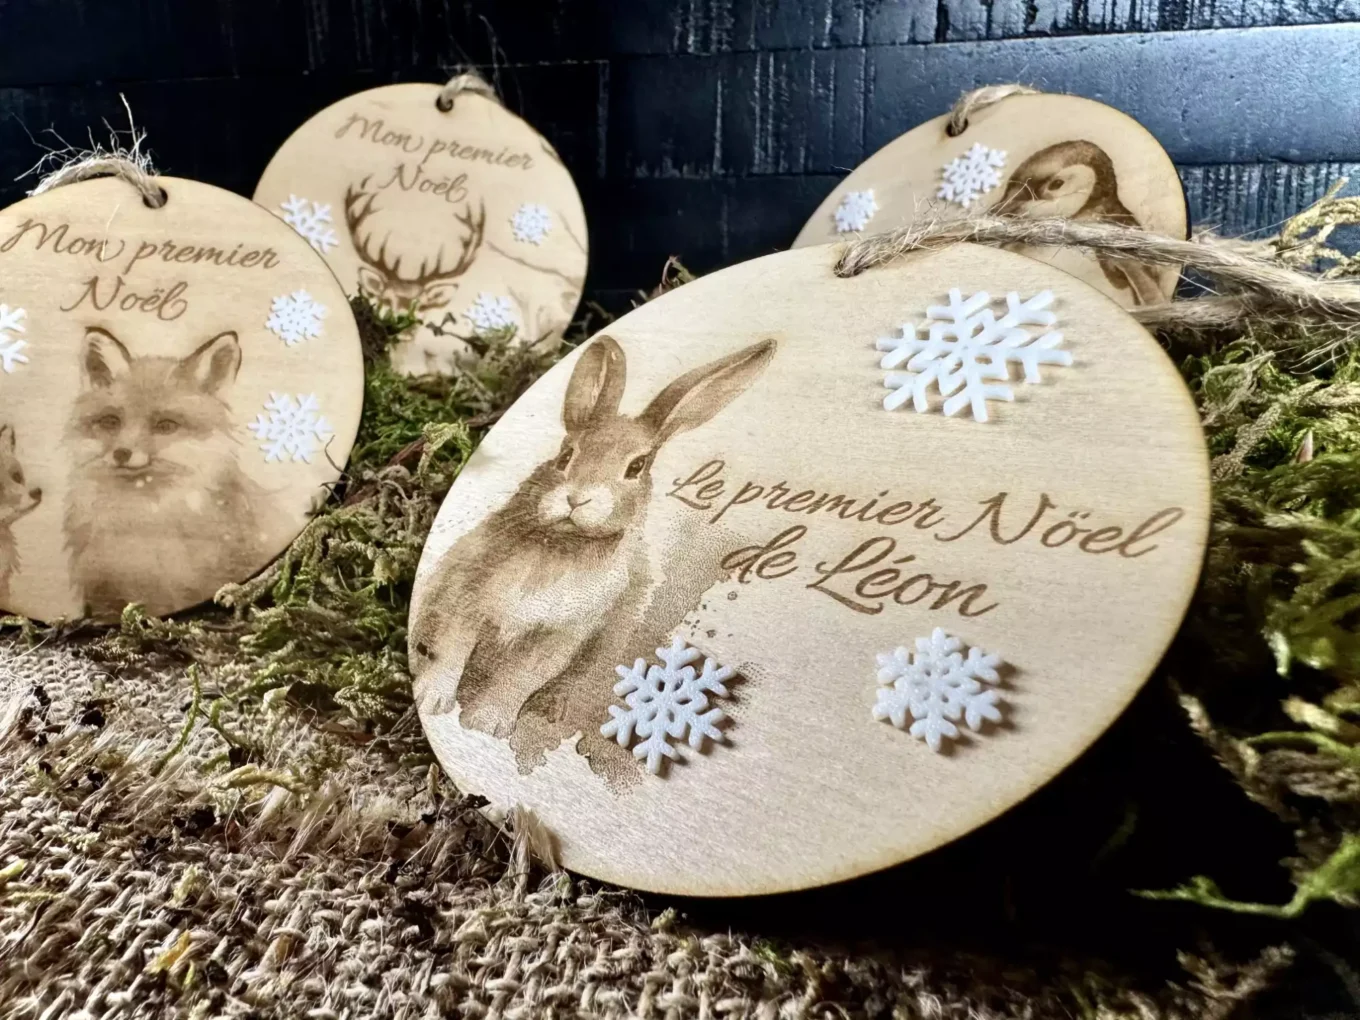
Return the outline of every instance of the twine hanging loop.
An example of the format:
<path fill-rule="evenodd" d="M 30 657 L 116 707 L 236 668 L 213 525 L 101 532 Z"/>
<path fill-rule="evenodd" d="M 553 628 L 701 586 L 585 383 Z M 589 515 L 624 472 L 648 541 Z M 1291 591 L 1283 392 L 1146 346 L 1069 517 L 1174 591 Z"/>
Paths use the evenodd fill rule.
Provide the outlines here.
<path fill-rule="evenodd" d="M 968 127 L 970 116 L 987 108 L 1013 95 L 1038 95 L 1041 91 L 1019 83 L 1010 83 L 985 86 L 963 93 L 951 108 L 945 130 L 950 137 L 956 137 Z"/>
<path fill-rule="evenodd" d="M 166 190 L 156 181 L 154 171 L 148 158 L 136 152 L 109 152 L 96 151 L 77 156 L 45 176 L 28 194 L 34 196 L 86 180 L 105 177 L 117 177 L 127 182 L 140 194 L 145 205 L 151 208 L 163 208 L 169 199 Z"/>
<path fill-rule="evenodd" d="M 468 70 L 449 79 L 440 91 L 436 101 L 437 108 L 443 112 L 449 112 L 453 109 L 456 98 L 462 94 L 478 94 L 499 104 L 501 100 L 493 85 L 474 70 Z"/>

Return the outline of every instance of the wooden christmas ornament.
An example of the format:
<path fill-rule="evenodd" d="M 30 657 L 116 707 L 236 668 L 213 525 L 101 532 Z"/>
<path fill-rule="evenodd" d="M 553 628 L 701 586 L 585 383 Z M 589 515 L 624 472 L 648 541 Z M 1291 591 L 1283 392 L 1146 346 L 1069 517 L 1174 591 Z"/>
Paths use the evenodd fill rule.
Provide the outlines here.
<path fill-rule="evenodd" d="M 176 611 L 210 598 L 225 583 L 245 580 L 268 564 L 298 533 L 345 463 L 359 423 L 364 394 L 360 340 L 342 289 L 323 261 L 288 226 L 247 200 L 215 187 L 170 177 L 142 178 L 160 204 L 153 206 L 129 181 L 110 177 L 62 186 L 0 211 L 0 609 L 43 620 L 86 615 L 109 620 L 135 601 L 156 615 Z"/>
<path fill-rule="evenodd" d="M 256 189 L 254 200 L 292 224 L 326 259 L 349 293 L 361 292 L 389 311 L 414 314 L 422 324 L 392 352 L 395 366 L 412 374 L 453 372 L 457 358 L 484 335 L 513 327 L 518 341 L 555 347 L 572 317 L 582 291 L 587 265 L 587 232 L 581 203 L 570 174 L 551 145 L 522 119 L 505 109 L 481 80 L 477 89 L 410 83 L 372 89 L 345 98 L 310 118 L 285 142 L 268 165 Z"/>
<path fill-rule="evenodd" d="M 1183 190 L 1172 162 L 1153 136 L 1132 118 L 1106 105 L 1076 96 L 1041 93 L 1012 95 L 970 113 L 961 123 L 947 114 L 924 123 L 889 143 L 856 168 L 821 204 L 796 237 L 795 248 L 900 228 L 923 216 L 955 217 L 986 212 L 1019 216 L 1068 218 L 1080 222 L 1137 226 L 1169 237 L 1186 237 L 1187 213 Z M 1129 307 L 1171 300 L 1179 274 L 1174 267 L 1154 267 L 1104 254 L 1088 256 L 1075 249 L 1023 248 L 1015 250 L 1062 268 Z"/>
<path fill-rule="evenodd" d="M 859 875 L 933 849 L 996 816 L 1053 777 L 1113 721 L 1151 672 L 1178 627 L 1198 576 L 1208 523 L 1208 460 L 1194 406 L 1176 370 L 1149 334 L 1108 298 L 1044 262 L 961 244 L 837 278 L 834 245 L 800 249 L 747 262 L 693 282 L 627 314 L 551 370 L 502 417 L 460 475 L 438 517 L 417 573 L 409 646 L 420 716 L 439 760 L 464 791 L 484 795 L 498 812 L 525 805 L 552 831 L 566 867 L 624 885 L 679 894 L 739 895 L 795 889 Z"/>

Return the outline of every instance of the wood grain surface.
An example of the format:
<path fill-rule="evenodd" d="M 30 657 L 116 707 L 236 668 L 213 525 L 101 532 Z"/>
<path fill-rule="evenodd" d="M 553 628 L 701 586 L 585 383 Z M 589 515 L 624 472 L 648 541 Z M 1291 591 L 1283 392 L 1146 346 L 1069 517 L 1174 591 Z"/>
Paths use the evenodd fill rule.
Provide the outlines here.
<path fill-rule="evenodd" d="M 418 573 L 410 636 L 421 717 L 438 757 L 462 789 L 487 796 L 498 811 L 528 805 L 557 837 L 567 867 L 636 888 L 697 895 L 746 895 L 824 884 L 907 860 L 971 830 L 1026 797 L 1087 747 L 1116 717 L 1151 672 L 1178 626 L 1198 576 L 1208 522 L 1208 460 L 1193 404 L 1176 370 L 1154 340 L 1111 300 L 1055 268 L 1012 254 L 963 245 L 840 279 L 833 276 L 834 245 L 772 255 L 708 276 L 628 314 L 548 373 L 498 423 L 466 467 L 441 510 Z M 991 421 L 887 409 L 876 341 L 945 299 L 951 289 L 1027 296 L 1051 288 L 1071 367 L 1044 366 L 1042 385 L 1016 384 L 1015 403 L 995 402 Z M 652 774 L 598 730 L 614 701 L 615 665 L 654 657 L 675 634 L 736 671 L 727 741 Z M 874 717 L 877 654 L 927 636 L 938 626 L 1008 662 L 1006 722 L 940 753 Z M 657 406 L 683 407 L 683 424 L 669 429 Z"/>
<path fill-rule="evenodd" d="M 454 372 L 457 358 L 484 329 L 515 324 L 521 341 L 553 348 L 574 315 L 585 280 L 588 256 L 586 226 L 579 195 L 557 152 L 531 126 L 492 99 L 476 94 L 461 94 L 447 111 L 439 107 L 440 85 L 412 83 L 365 90 L 331 105 L 298 128 L 272 158 L 254 192 L 255 201 L 279 215 L 298 197 L 328 207 L 334 224 L 323 255 L 349 293 L 362 292 L 386 311 L 415 314 L 422 324 L 393 350 L 393 364 L 412 374 Z"/>
<path fill-rule="evenodd" d="M 290 544 L 345 466 L 358 427 L 363 398 L 363 366 L 357 329 L 339 283 L 319 256 L 284 223 L 247 199 L 201 183 L 162 177 L 166 205 L 151 209 L 128 183 L 111 177 L 61 187 L 0 211 L 0 306 L 22 310 L 21 331 L 0 332 L 0 340 L 22 339 L 24 360 L 0 374 L 0 608 L 43 620 L 84 615 L 115 619 L 126 603 L 139 602 L 158 616 L 205 601 L 226 583 L 247 580 Z M 326 423 L 311 430 L 311 443 L 269 456 L 271 438 L 250 430 L 278 400 L 299 411 L 310 397 Z M 314 335 L 293 335 L 284 325 L 269 326 L 277 300 L 300 294 L 325 308 Z"/>
<path fill-rule="evenodd" d="M 1185 198 L 1173 164 L 1152 136 L 1135 121 L 1111 107 L 1078 97 L 1045 94 L 1012 96 L 973 114 L 964 130 L 952 137 L 947 133 L 948 114 L 931 119 L 889 143 L 860 165 L 823 200 L 794 241 L 795 248 L 896 229 L 925 218 L 951 218 L 986 212 L 1016 216 L 1061 217 L 1092 224 L 1104 223 L 1141 228 L 1182 239 L 1187 229 Z M 1128 307 L 1171 300 L 1179 275 L 1175 267 L 1150 268 L 1132 261 L 1093 256 L 1070 250 L 1025 248 L 1021 252 L 1064 269 Z M 944 167 L 978 148 L 1002 154 L 995 185 L 963 203 L 939 198 Z M 840 228 L 835 212 L 849 194 L 867 192 L 873 197 L 875 211 L 860 230 Z"/>

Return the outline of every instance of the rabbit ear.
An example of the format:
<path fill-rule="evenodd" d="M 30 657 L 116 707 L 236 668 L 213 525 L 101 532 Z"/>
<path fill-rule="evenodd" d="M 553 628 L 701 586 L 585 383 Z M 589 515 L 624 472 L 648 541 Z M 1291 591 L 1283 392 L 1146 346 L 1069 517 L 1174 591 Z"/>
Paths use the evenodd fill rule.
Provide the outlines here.
<path fill-rule="evenodd" d="M 776 346 L 775 340 L 768 339 L 729 356 L 689 372 L 672 382 L 655 397 L 640 418 L 657 430 L 659 443 L 682 431 L 692 429 L 708 421 L 750 385 L 772 359 Z"/>
<path fill-rule="evenodd" d="M 618 343 L 609 336 L 600 336 L 585 349 L 575 366 L 568 387 L 563 408 L 563 424 L 569 433 L 579 431 L 593 422 L 616 413 L 624 390 L 626 378 L 626 357 Z"/>

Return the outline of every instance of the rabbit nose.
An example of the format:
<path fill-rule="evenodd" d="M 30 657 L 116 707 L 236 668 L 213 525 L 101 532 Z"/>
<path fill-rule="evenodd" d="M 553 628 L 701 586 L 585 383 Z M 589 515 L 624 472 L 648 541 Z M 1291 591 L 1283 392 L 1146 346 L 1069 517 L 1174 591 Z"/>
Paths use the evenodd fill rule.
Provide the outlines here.
<path fill-rule="evenodd" d="M 566 500 L 569 506 L 573 510 L 591 502 L 591 497 L 582 498 L 568 493 Z"/>
<path fill-rule="evenodd" d="M 29 491 L 29 496 L 31 499 L 38 500 L 42 497 L 42 488 L 34 488 Z"/>
<path fill-rule="evenodd" d="M 119 448 L 114 450 L 113 457 L 116 464 L 120 466 L 125 465 L 131 457 L 131 451 L 126 448 Z"/>

